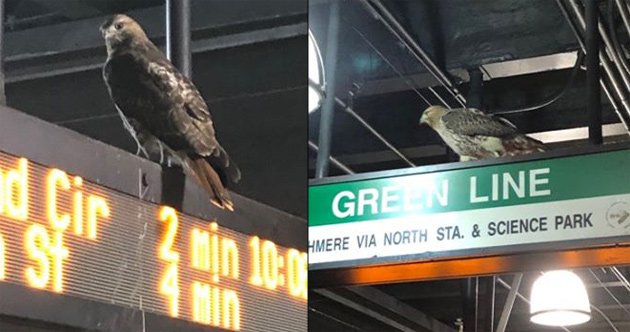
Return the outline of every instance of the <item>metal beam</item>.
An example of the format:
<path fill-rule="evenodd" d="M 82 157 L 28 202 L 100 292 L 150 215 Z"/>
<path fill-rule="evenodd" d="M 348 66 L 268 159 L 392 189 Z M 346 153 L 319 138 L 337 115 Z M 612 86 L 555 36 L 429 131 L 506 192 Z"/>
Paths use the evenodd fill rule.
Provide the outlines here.
<path fill-rule="evenodd" d="M 575 128 L 565 129 L 542 132 L 530 133 L 527 135 L 542 141 L 547 144 L 552 143 L 557 143 L 565 141 L 588 139 L 588 127 L 577 127 Z M 626 136 L 629 134 L 624 125 L 620 123 L 615 123 L 613 124 L 607 124 L 602 126 L 602 133 L 603 137 Z"/>
<path fill-rule="evenodd" d="M 192 77 L 192 57 L 190 43 L 191 45 L 191 29 L 190 14 L 191 16 L 190 0 L 166 0 L 166 53 L 167 57 L 182 74 L 190 78 Z"/>
<path fill-rule="evenodd" d="M 484 289 L 485 291 L 479 299 L 478 303 L 479 309 L 478 309 L 480 317 L 484 317 L 484 319 L 479 322 L 479 330 L 486 332 L 494 332 L 495 303 L 496 287 L 496 276 L 485 276 L 483 277 L 479 277 L 480 289 Z"/>
<path fill-rule="evenodd" d="M 346 165 L 360 165 L 381 163 L 385 163 L 400 160 L 390 149 L 361 153 L 340 155 L 335 158 Z M 419 158 L 426 158 L 444 156 L 446 153 L 446 148 L 442 145 L 433 144 L 435 145 L 427 145 L 400 149 L 401 153 L 412 159 Z M 314 169 L 314 165 L 311 159 L 309 167 Z"/>
<path fill-rule="evenodd" d="M 515 275 L 507 297 L 497 327 L 496 332 L 505 332 L 510 315 L 513 307 L 523 276 L 522 272 Z"/>
<path fill-rule="evenodd" d="M 626 33 L 630 34 L 630 13 L 628 12 L 628 8 L 626 4 L 626 1 L 616 0 L 615 1 L 615 2 L 622 18 L 622 20 L 626 29 Z"/>
<path fill-rule="evenodd" d="M 465 331 L 476 332 L 478 331 L 478 304 L 479 282 L 479 277 L 470 277 L 462 280 L 463 297 L 462 298 L 463 324 Z"/>
<path fill-rule="evenodd" d="M 568 69 L 574 66 L 577 56 L 577 51 L 570 51 L 556 54 L 484 64 L 482 67 L 484 81 L 501 78 L 515 76 L 559 70 Z M 428 73 L 420 73 L 409 75 L 404 78 L 396 77 L 370 80 L 363 83 L 361 89 L 361 96 L 380 94 L 410 90 L 409 85 L 406 81 L 411 81 L 419 88 L 423 88 L 435 86 L 435 80 L 433 76 Z M 449 74 L 457 78 L 457 80 L 463 83 L 470 81 L 470 75 L 466 69 L 462 68 L 449 69 Z"/>
<path fill-rule="evenodd" d="M 229 2 L 219 5 L 214 1 L 198 0 L 192 0 L 191 29 L 194 34 L 203 34 L 224 35 L 260 29 L 261 24 L 268 27 L 288 25 L 307 21 L 307 5 L 301 1 L 285 0 L 275 0 L 273 7 L 263 1 L 247 1 Z M 6 39 L 7 61 L 13 61 L 36 58 L 92 49 L 99 49 L 104 47 L 102 37 L 98 31 L 98 27 L 109 16 L 101 16 L 92 18 L 7 33 Z M 134 17 L 143 27 L 149 38 L 160 41 L 165 37 L 164 6 L 129 11 L 128 15 Z M 247 10 L 243 10 L 243 6 L 247 6 Z"/>
<path fill-rule="evenodd" d="M 624 283 L 620 281 L 615 281 L 611 282 L 593 283 L 591 283 L 584 285 L 588 288 L 600 288 L 609 287 L 607 288 L 616 287 L 624 287 L 624 289 L 627 285 Z"/>
<path fill-rule="evenodd" d="M 564 250 L 556 244 L 535 244 L 537 252 L 531 252 L 532 248 L 523 247 L 519 248 L 518 254 L 506 254 L 502 252 L 496 256 L 476 257 L 480 252 L 470 252 L 466 258 L 451 260 L 446 260 L 433 256 L 429 259 L 415 260 L 411 258 L 403 264 L 382 264 L 376 259 L 371 260 L 375 263 L 366 265 L 361 262 L 327 263 L 309 264 L 309 286 L 316 288 L 357 285 L 369 285 L 391 283 L 427 281 L 448 278 L 464 278 L 477 275 L 484 275 L 508 273 L 513 273 L 526 270 L 545 270 L 563 268 L 573 269 L 592 266 L 615 265 L 627 265 L 630 260 L 630 246 L 625 246 L 592 248 L 598 245 L 595 241 L 586 241 L 579 241 L 576 245 L 586 249 L 580 249 Z M 326 183 L 335 183 L 331 180 L 343 180 L 349 177 L 359 180 L 362 174 L 350 176 L 340 176 L 333 179 L 311 180 L 311 184 Z M 619 239 L 608 242 L 621 243 L 623 239 Z M 483 254 L 488 254 L 486 249 Z"/>
<path fill-rule="evenodd" d="M 94 1 L 76 0 L 65 0 L 61 1 L 57 0 L 31 0 L 31 2 L 42 5 L 51 11 L 55 12 L 60 15 L 72 19 L 78 19 L 86 17 L 90 17 L 99 15 L 102 13 L 98 9 L 89 5 Z"/>
<path fill-rule="evenodd" d="M 103 16 L 7 33 L 5 40 L 7 81 L 11 82 L 81 71 L 91 70 L 101 67 L 105 57 L 104 44 L 97 27 L 107 18 Z M 299 1 L 277 0 L 272 7 L 261 1 L 250 1 L 218 6 L 212 1 L 192 0 L 191 25 L 193 36 L 201 36 L 191 42 L 193 53 L 202 52 L 307 35 L 307 5 Z M 128 14 L 140 22 L 150 38 L 159 45 L 164 43 L 165 31 L 164 6 L 129 11 Z M 248 6 L 248 10 L 242 10 L 244 3 Z"/>
<path fill-rule="evenodd" d="M 330 2 L 329 17 L 329 23 L 327 37 L 327 45 L 325 51 L 324 68 L 327 72 L 327 80 L 325 88 L 325 97 L 321 109 L 321 114 L 319 124 L 318 150 L 315 172 L 315 178 L 327 177 L 328 173 L 328 169 L 330 153 L 332 141 L 333 124 L 335 108 L 335 97 L 337 57 L 339 43 L 340 9 L 341 4 L 337 1 Z"/>
<path fill-rule="evenodd" d="M 365 306 L 333 292 L 329 290 L 323 289 L 317 289 L 313 291 L 320 295 L 351 308 L 377 320 L 394 328 L 400 331 L 407 332 L 417 332 L 417 330 L 413 328 L 409 327 L 386 316 L 376 311 L 366 307 Z"/>
<path fill-rule="evenodd" d="M 601 100 L 601 94 L 599 86 L 600 74 L 600 62 L 599 58 L 600 46 L 600 36 L 598 32 L 599 14 L 598 0 L 584 0 L 585 9 L 586 32 L 585 41 L 586 53 L 587 109 L 589 116 L 589 142 L 592 144 L 602 144 L 602 123 Z"/>
<path fill-rule="evenodd" d="M 367 287 L 348 287 L 347 290 L 385 308 L 389 311 L 393 312 L 415 323 L 431 332 L 455 332 L 455 329 L 431 317 L 426 314 L 388 294 L 381 291 L 373 287 L 365 286 Z"/>
<path fill-rule="evenodd" d="M 527 135 L 544 142 L 552 148 L 555 146 L 566 146 L 570 140 L 572 145 L 585 143 L 588 138 L 588 127 L 578 127 L 576 128 L 529 133 Z M 339 155 L 335 157 L 338 161 L 345 165 L 351 166 L 393 162 L 400 159 L 390 149 L 360 153 Z M 413 159 L 444 157 L 446 154 L 446 148 L 442 145 L 432 144 L 428 145 L 398 149 L 398 150 L 408 158 Z M 621 123 L 603 125 L 603 136 L 606 141 L 613 141 L 617 142 L 630 139 L 629 133 Z M 313 160 L 309 160 L 309 168 L 314 168 Z"/>
<path fill-rule="evenodd" d="M 613 91 L 609 91 L 609 89 L 605 81 L 600 78 L 600 84 L 613 105 L 616 105 L 612 98 L 612 92 L 614 92 L 619 99 L 625 112 L 621 112 L 616 108 L 615 110 L 627 129 L 630 123 L 627 119 L 630 114 L 630 100 L 628 97 L 628 91 L 625 90 L 618 80 L 611 63 L 604 53 L 600 49 L 599 56 L 602 66 L 611 85 Z M 578 27 L 572 20 L 567 8 L 562 0 L 555 0 L 558 6 L 569 25 L 584 52 L 587 53 L 585 42 L 583 40 Z M 576 1 L 568 0 L 573 11 L 579 23 L 579 27 L 584 31 L 586 25 L 584 16 L 580 10 Z"/>
<path fill-rule="evenodd" d="M 192 54 L 207 52 L 259 43 L 276 41 L 301 36 L 306 36 L 307 32 L 307 23 L 298 23 L 284 26 L 238 33 L 192 41 Z M 104 60 L 104 53 L 88 57 L 84 57 L 76 58 L 72 57 L 64 58 L 56 58 L 55 60 L 38 62 L 27 66 L 13 69 L 8 72 L 6 79 L 6 83 L 13 83 L 22 81 L 55 76 L 98 69 L 102 67 Z"/>

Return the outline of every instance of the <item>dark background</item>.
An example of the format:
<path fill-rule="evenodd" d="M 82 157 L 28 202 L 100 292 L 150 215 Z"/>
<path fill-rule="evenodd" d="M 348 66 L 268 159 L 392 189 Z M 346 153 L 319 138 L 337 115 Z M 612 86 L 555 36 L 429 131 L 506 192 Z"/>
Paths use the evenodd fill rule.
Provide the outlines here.
<path fill-rule="evenodd" d="M 306 112 L 307 26 L 306 1 L 277 0 L 265 1 L 222 1 L 192 0 L 193 80 L 210 106 L 219 140 L 242 170 L 243 180 L 231 188 L 235 192 L 301 217 L 306 218 Z M 108 15 L 122 11 L 137 19 L 149 35 L 159 46 L 163 46 L 165 11 L 162 0 L 59 0 L 7 0 L 7 19 L 5 40 L 7 86 L 6 91 L 9 106 L 107 143 L 135 153 L 135 144 L 122 126 L 101 77 L 101 67 L 107 56 L 98 28 Z M 59 142 L 59 149 L 63 149 L 63 142 Z"/>

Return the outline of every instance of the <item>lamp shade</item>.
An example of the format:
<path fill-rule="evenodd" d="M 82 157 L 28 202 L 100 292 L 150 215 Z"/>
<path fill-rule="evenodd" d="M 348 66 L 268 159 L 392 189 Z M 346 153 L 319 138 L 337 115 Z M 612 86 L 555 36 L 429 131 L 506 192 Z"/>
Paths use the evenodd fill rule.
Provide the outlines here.
<path fill-rule="evenodd" d="M 323 85 L 324 81 L 322 62 L 321 55 L 317 46 L 317 43 L 309 29 L 308 36 L 308 74 L 309 80 L 320 87 Z M 322 98 L 320 93 L 309 82 L 308 93 L 308 111 L 309 113 L 319 108 Z"/>
<path fill-rule="evenodd" d="M 566 326 L 582 324 L 590 320 L 591 316 L 590 303 L 586 289 L 581 279 L 573 272 L 562 270 L 546 272 L 535 281 L 532 288 L 530 301 L 530 307 L 531 321 L 536 324 L 552 326 Z"/>

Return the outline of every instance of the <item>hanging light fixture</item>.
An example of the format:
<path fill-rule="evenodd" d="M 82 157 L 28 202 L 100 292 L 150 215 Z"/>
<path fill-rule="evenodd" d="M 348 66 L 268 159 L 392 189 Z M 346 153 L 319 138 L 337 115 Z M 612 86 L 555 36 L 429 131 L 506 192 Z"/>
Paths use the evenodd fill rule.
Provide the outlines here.
<path fill-rule="evenodd" d="M 532 288 L 531 295 L 530 312 L 531 316 L 530 320 L 534 323 L 542 325 L 555 326 L 568 326 L 581 324 L 589 321 L 591 317 L 590 304 L 586 289 L 581 279 L 574 272 L 563 270 L 546 272 L 535 281 Z"/>
<path fill-rule="evenodd" d="M 321 55 L 315 39 L 309 28 L 308 35 L 308 75 L 309 79 L 308 98 L 308 112 L 310 113 L 319 108 L 323 99 L 321 93 L 322 87 L 324 84 L 324 73 Z M 312 86 L 313 84 L 317 87 Z"/>

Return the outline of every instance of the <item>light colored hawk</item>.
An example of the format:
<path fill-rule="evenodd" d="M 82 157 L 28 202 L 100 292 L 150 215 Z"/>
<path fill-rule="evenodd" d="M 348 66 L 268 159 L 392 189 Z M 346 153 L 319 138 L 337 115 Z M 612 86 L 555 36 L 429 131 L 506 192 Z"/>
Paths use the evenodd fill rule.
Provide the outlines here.
<path fill-rule="evenodd" d="M 538 152 L 546 151 L 544 144 L 539 141 L 518 132 L 517 128 L 506 119 L 496 116 L 486 114 L 479 110 L 465 108 L 449 110 L 440 106 L 431 106 L 424 111 L 420 120 L 420 124 L 426 124 L 436 131 L 447 145 L 460 156 L 460 161 L 482 159 L 494 157 L 523 155 Z"/>
<path fill-rule="evenodd" d="M 181 165 L 186 173 L 194 177 L 210 196 L 211 202 L 222 208 L 233 210 L 233 203 L 230 195 L 226 188 L 226 181 L 237 182 L 241 177 L 240 171 L 217 140 L 210 112 L 207 105 L 194 84 L 177 70 L 163 54 L 149 39 L 138 23 L 126 15 L 115 15 L 101 25 L 100 29 L 105 40 L 108 57 L 103 68 L 103 76 L 111 97 L 126 127 L 138 144 L 138 151 L 149 157 L 149 153 L 159 150 L 160 154 L 166 150 L 168 159 Z"/>

